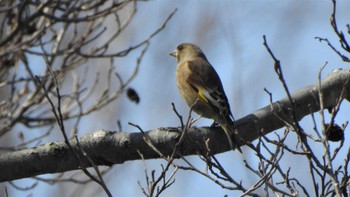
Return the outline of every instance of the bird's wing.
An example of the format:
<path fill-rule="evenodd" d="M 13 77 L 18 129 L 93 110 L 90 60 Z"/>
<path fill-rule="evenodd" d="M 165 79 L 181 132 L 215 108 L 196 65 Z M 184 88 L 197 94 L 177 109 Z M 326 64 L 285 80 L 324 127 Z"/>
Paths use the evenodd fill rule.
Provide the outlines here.
<path fill-rule="evenodd" d="M 229 104 L 226 96 L 220 79 L 214 68 L 210 64 L 210 63 L 202 59 L 198 58 L 187 62 L 188 66 L 191 71 L 191 75 L 187 81 L 191 86 L 197 93 L 200 98 L 212 106 L 217 111 L 222 114 L 226 116 L 232 116 Z"/>

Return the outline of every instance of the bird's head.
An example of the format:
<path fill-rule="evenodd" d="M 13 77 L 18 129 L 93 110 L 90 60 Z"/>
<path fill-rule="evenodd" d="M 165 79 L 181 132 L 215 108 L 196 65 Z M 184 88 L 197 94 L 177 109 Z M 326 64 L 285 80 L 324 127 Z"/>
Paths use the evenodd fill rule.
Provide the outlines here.
<path fill-rule="evenodd" d="M 169 54 L 177 59 L 177 63 L 180 63 L 184 61 L 188 61 L 197 58 L 202 58 L 206 59 L 205 55 L 199 47 L 193 44 L 189 43 L 185 43 L 178 45 L 176 49 L 172 52 Z"/>

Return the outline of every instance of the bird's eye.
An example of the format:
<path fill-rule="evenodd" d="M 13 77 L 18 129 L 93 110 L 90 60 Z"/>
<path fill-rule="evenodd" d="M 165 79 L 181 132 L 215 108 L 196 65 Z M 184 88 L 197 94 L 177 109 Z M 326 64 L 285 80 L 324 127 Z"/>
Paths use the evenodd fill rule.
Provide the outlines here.
<path fill-rule="evenodd" d="M 178 45 L 178 50 L 182 50 L 183 48 L 183 46 L 181 44 L 179 47 Z"/>

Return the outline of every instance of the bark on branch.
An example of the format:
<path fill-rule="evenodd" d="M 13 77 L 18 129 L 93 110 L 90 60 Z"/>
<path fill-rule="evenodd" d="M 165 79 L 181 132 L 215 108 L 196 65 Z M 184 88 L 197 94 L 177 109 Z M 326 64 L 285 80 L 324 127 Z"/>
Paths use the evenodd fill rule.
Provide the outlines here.
<path fill-rule="evenodd" d="M 126 161 L 141 159 L 140 153 L 144 159 L 151 159 L 162 157 L 145 142 L 145 135 L 158 150 L 165 156 L 172 154 L 174 148 L 182 131 L 182 128 L 158 128 L 144 133 L 138 132 L 133 133 L 121 132 L 115 132 L 103 130 L 96 131 L 79 139 L 79 147 L 76 140 L 71 140 L 72 147 L 77 153 L 81 153 L 82 148 L 93 161 L 95 165 L 107 165 L 120 164 Z M 80 154 L 80 161 L 77 161 L 72 152 L 64 142 L 52 142 L 33 148 L 0 154 L 0 182 L 36 176 L 42 174 L 63 172 L 71 170 L 81 169 L 81 167 L 91 167 L 92 165 L 83 154 Z M 241 137 L 247 141 L 253 141 L 261 136 L 269 133 L 285 126 L 285 121 L 291 122 L 291 103 L 288 98 L 284 98 L 236 121 L 235 124 Z M 199 153 L 212 155 L 230 150 L 224 132 L 219 128 L 202 127 L 200 128 L 190 128 L 180 146 L 177 153 L 178 156 L 194 155 Z M 321 82 L 321 90 L 324 96 L 323 100 L 325 109 L 335 107 L 340 99 L 345 99 L 349 102 L 350 94 L 350 70 L 339 70 L 332 73 Z M 319 88 L 318 82 L 313 85 L 294 92 L 292 96 L 295 108 L 296 118 L 300 120 L 307 115 L 320 110 L 319 96 L 318 92 Z"/>

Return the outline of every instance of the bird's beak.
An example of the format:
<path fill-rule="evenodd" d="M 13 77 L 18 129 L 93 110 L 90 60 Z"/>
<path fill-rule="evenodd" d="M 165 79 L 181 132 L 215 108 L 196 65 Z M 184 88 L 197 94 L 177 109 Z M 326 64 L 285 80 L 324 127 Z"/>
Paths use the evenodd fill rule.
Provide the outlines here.
<path fill-rule="evenodd" d="M 179 51 L 175 50 L 168 55 L 170 55 L 176 57 L 178 56 L 178 52 Z"/>

